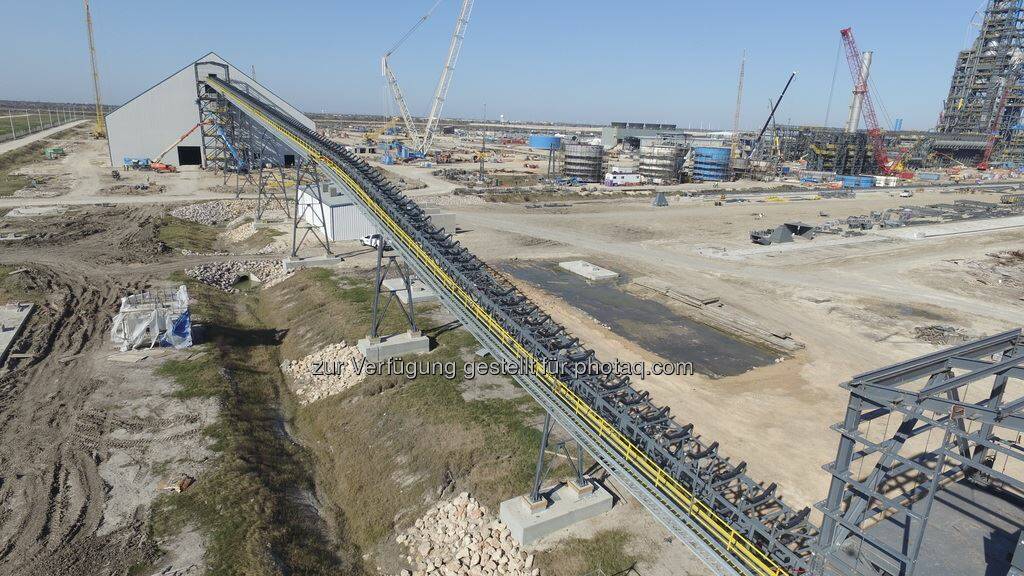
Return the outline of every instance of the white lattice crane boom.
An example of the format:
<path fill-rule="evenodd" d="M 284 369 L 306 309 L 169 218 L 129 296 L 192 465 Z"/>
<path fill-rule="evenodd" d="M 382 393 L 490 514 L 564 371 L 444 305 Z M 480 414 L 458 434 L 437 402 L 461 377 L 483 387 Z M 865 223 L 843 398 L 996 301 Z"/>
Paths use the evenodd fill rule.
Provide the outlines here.
<path fill-rule="evenodd" d="M 429 150 L 440 119 L 440 115 L 449 89 L 453 73 L 463 42 L 474 0 L 463 0 L 451 40 L 445 64 L 438 83 L 425 129 L 420 151 L 426 154 Z"/>

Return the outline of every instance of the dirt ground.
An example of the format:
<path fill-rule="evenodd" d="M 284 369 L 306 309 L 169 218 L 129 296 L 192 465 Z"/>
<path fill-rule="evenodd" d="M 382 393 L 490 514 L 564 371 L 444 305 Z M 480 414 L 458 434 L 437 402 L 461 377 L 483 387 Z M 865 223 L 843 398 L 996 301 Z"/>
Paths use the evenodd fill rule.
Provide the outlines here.
<path fill-rule="evenodd" d="M 1024 296 L 1018 288 L 983 285 L 966 273 L 967 264 L 985 261 L 989 253 L 1018 249 L 1024 236 L 1022 228 L 916 241 L 871 235 L 853 244 L 837 244 L 828 236 L 788 245 L 784 252 L 750 244 L 748 230 L 794 220 L 821 222 L 820 211 L 834 218 L 904 205 L 946 202 L 962 197 L 991 202 L 999 200 L 990 192 L 965 195 L 928 190 L 908 200 L 880 190 L 860 194 L 857 199 L 742 203 L 714 206 L 711 199 L 676 198 L 668 208 L 653 208 L 646 199 L 574 202 L 568 207 L 529 210 L 521 205 L 449 206 L 458 216 L 459 240 L 491 264 L 506 260 L 554 261 L 581 258 L 634 277 L 649 276 L 669 283 L 682 292 L 711 293 L 773 331 L 788 332 L 807 347 L 788 360 L 729 378 L 713 379 L 699 376 L 649 378 L 640 384 L 683 421 L 692 421 L 705 437 L 721 442 L 723 453 L 748 462 L 754 478 L 778 482 L 788 501 L 800 507 L 812 504 L 825 496 L 828 475 L 819 467 L 833 458 L 838 439 L 827 428 L 840 419 L 847 397 L 838 385 L 855 374 L 938 349 L 913 337 L 915 326 L 948 324 L 978 337 L 1024 324 Z M 657 357 L 607 329 L 569 303 L 525 285 L 525 289 L 603 358 L 656 361 Z"/>
<path fill-rule="evenodd" d="M 940 345 L 915 338 L 916 328 L 943 324 L 972 337 L 1024 325 L 1024 269 L 1010 252 L 1020 249 L 1024 232 L 1014 229 L 917 240 L 872 234 L 841 242 L 825 237 L 777 249 L 754 247 L 747 238 L 748 231 L 794 220 L 815 222 L 909 204 L 996 199 L 986 191 L 963 196 L 929 189 L 908 200 L 883 190 L 861 193 L 858 199 L 714 204 L 711 199 L 673 197 L 668 208 L 653 208 L 648 198 L 571 201 L 568 206 L 535 208 L 451 195 L 455 185 L 430 175 L 429 169 L 396 164 L 390 172 L 424 185 L 408 194 L 457 212 L 461 241 L 489 263 L 585 259 L 632 277 L 654 277 L 686 293 L 713 294 L 771 331 L 791 333 L 805 348 L 776 362 L 732 377 L 685 376 L 650 377 L 638 384 L 733 459 L 747 461 L 752 477 L 779 485 L 788 502 L 801 508 L 824 497 L 827 477 L 820 466 L 833 458 L 837 439 L 828 427 L 840 419 L 847 397 L 838 385 L 857 373 L 937 349 Z M 269 238 L 225 248 L 209 229 L 207 247 L 186 255 L 169 243 L 167 211 L 176 202 L 233 197 L 219 176 L 195 170 L 168 175 L 134 172 L 115 183 L 110 177 L 104 143 L 85 138 L 84 131 L 66 138 L 67 157 L 27 165 L 22 173 L 38 178 L 39 186 L 0 200 L 0 212 L 13 207 L 62 205 L 67 211 L 0 219 L 0 234 L 16 232 L 30 238 L 4 244 L 0 253 L 0 299 L 29 296 L 39 305 L 0 385 L 0 574 L 202 574 L 212 540 L 201 526 L 186 524 L 172 535 L 154 535 L 151 511 L 161 500 L 158 485 L 183 473 L 202 478 L 215 458 L 209 429 L 224 414 L 223 396 L 181 396 L 173 379 L 153 373 L 166 360 L 190 362 L 202 351 L 116 355 L 108 339 L 109 324 L 121 295 L 168 284 L 170 275 L 187 267 L 247 252 L 247 258 L 279 259 L 287 242 L 274 236 L 270 253 L 252 256 Z M 391 517 L 348 523 L 362 531 L 352 550 L 338 537 L 348 524 L 343 505 L 349 464 L 336 459 L 362 446 L 337 448 L 345 425 L 330 408 L 337 405 L 362 417 L 391 411 L 389 387 L 321 402 L 304 413 L 317 454 L 306 454 L 287 428 L 288 393 L 268 392 L 274 405 L 259 414 L 297 455 L 282 469 L 314 462 L 311 485 L 292 487 L 308 516 L 322 518 L 327 542 L 366 561 L 358 570 L 397 567 L 389 529 L 410 520 L 406 499 L 422 504 L 439 496 L 433 484 L 445 474 L 419 478 L 407 460 L 384 470 L 398 470 L 394 483 L 414 482 L 417 491 L 392 500 L 362 491 L 355 500 L 376 503 Z M 538 549 L 557 553 L 615 527 L 627 531 L 626 553 L 638 555 L 637 569 L 646 576 L 706 573 L 692 555 L 628 498 L 607 516 L 543 542 Z M 252 328 L 272 350 L 262 360 L 302 358 L 316 347 L 356 333 L 343 333 L 335 320 L 299 323 L 289 316 L 310 299 L 303 284 L 264 289 L 251 305 L 276 324 Z M 659 361 L 658 357 L 582 312 L 577 305 L 525 284 L 525 291 L 604 359 Z M 466 480 L 497 487 L 483 499 L 504 497 L 518 489 L 519 478 L 501 467 L 530 458 L 517 443 L 480 477 L 480 434 L 471 429 L 457 453 Z M 447 419 L 452 405 L 481 420 L 480 409 L 523 400 L 499 382 L 482 382 L 476 387 L 449 390 L 452 401 L 431 408 Z M 369 251 L 348 243 L 336 248 L 348 256 L 341 272 L 364 275 L 373 262 Z M 148 181 L 157 191 L 143 194 L 114 186 Z M 402 438 L 387 438 L 398 460 L 404 459 Z M 344 297 L 364 305 L 365 293 L 342 290 Z M 289 535 L 259 533 L 252 540 L 283 538 Z M 403 396 L 413 414 L 424 407 Z M 533 434 L 512 418 L 523 438 Z M 432 462 L 447 474 L 447 462 Z"/>

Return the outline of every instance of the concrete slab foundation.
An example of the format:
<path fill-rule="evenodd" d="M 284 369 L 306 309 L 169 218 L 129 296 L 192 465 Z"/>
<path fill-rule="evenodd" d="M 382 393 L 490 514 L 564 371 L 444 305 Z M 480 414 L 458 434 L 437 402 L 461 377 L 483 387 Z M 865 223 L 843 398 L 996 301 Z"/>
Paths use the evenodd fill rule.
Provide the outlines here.
<path fill-rule="evenodd" d="M 411 354 L 420 354 L 429 352 L 430 348 L 429 338 L 419 333 L 406 332 L 391 336 L 379 338 L 372 342 L 370 338 L 360 339 L 357 343 L 358 350 L 371 362 L 381 362 L 393 358 Z"/>
<path fill-rule="evenodd" d="M 11 348 L 14 342 L 24 328 L 28 318 L 34 309 L 34 305 L 30 303 L 16 303 L 0 306 L 0 364 L 6 359 Z"/>
<path fill-rule="evenodd" d="M 500 503 L 500 519 L 509 527 L 512 537 L 526 547 L 546 536 L 577 523 L 587 520 L 612 509 L 613 497 L 605 488 L 595 485 L 591 491 L 588 487 L 573 487 L 568 484 L 559 487 L 548 495 L 550 503 L 547 507 L 539 510 L 531 510 L 531 504 L 526 496 L 520 496 Z"/>
<path fill-rule="evenodd" d="M 412 295 L 412 302 L 415 304 L 438 301 L 438 299 L 435 293 L 427 286 L 417 278 L 413 278 L 410 283 Z M 402 278 L 390 278 L 384 280 L 383 286 L 387 291 L 395 292 L 400 302 L 404 304 L 408 304 L 408 293 L 405 288 L 404 282 Z"/>
<path fill-rule="evenodd" d="M 20 207 L 11 209 L 5 216 L 8 218 L 32 217 L 62 214 L 68 209 L 63 206 L 30 206 L 28 207 Z"/>
<path fill-rule="evenodd" d="M 305 258 L 286 258 L 282 260 L 283 267 L 286 273 L 299 269 L 313 267 L 329 267 L 339 265 L 344 259 L 339 256 L 335 255 L 325 256 Z"/>
<path fill-rule="evenodd" d="M 579 275 L 593 282 L 598 282 L 611 281 L 619 277 L 617 272 L 611 271 L 582 260 L 573 261 L 559 262 L 559 267 Z"/>

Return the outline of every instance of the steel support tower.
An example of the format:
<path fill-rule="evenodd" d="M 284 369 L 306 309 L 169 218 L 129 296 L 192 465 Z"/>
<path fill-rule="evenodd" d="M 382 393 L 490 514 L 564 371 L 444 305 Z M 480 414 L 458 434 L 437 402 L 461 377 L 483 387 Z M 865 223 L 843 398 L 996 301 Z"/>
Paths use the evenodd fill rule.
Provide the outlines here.
<path fill-rule="evenodd" d="M 998 141 L 993 158 L 999 160 L 1015 159 L 1019 161 L 1024 154 L 1021 137 L 1013 138 L 1020 129 L 1022 108 L 1024 110 L 1024 89 L 1019 78 L 1012 78 L 1012 61 L 1014 54 L 1024 48 L 1024 0 L 988 0 L 979 34 L 970 48 L 958 53 L 948 95 L 936 130 L 946 133 L 988 134 L 994 125 L 999 127 Z M 996 122 L 996 117 L 1007 81 L 1012 81 L 1009 98 L 1002 111 L 1003 117 Z"/>

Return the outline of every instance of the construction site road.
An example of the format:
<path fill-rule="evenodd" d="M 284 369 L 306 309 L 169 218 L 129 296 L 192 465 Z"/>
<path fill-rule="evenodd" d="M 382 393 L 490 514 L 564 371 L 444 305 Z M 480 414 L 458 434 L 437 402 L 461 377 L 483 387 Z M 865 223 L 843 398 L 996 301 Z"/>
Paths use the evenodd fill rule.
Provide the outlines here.
<path fill-rule="evenodd" d="M 85 120 L 81 120 L 60 125 L 13 140 L 0 143 L 0 155 L 42 139 L 59 132 L 82 124 Z"/>

